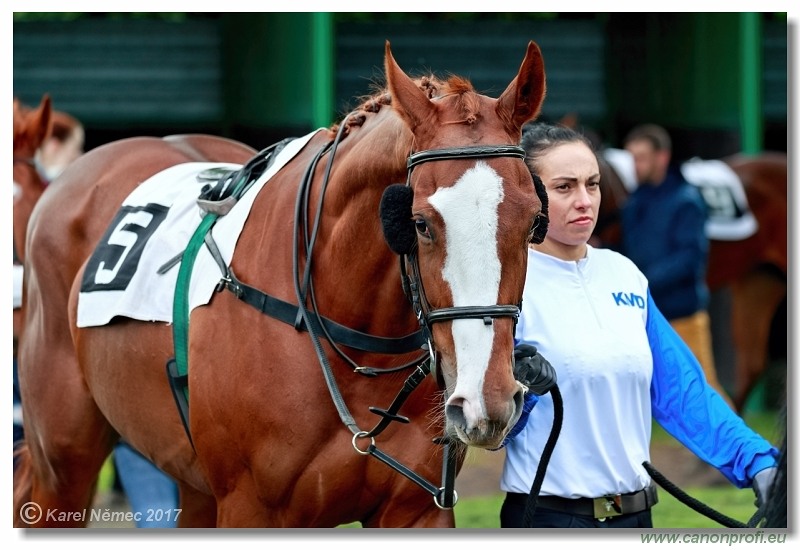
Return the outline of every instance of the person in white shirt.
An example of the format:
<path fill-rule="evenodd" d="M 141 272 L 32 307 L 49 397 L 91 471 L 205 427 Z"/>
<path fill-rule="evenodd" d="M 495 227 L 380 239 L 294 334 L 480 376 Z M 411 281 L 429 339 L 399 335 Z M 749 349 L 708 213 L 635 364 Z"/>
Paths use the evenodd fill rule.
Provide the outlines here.
<path fill-rule="evenodd" d="M 563 424 L 543 480 L 533 520 L 533 527 L 652 527 L 651 507 L 658 501 L 655 486 L 643 465 L 649 456 L 652 420 L 656 421 L 697 456 L 719 470 L 736 488 L 753 487 L 758 501 L 764 504 L 777 461 L 778 450 L 744 423 L 706 382 L 698 361 L 656 307 L 650 295 L 647 279 L 629 259 L 611 250 L 595 248 L 587 244 L 596 223 L 601 194 L 598 161 L 590 143 L 580 134 L 561 126 L 535 124 L 526 128 L 522 141 L 530 170 L 543 181 L 548 201 L 548 229 L 543 242 L 529 246 L 526 282 L 516 337 L 518 344 L 533 346 L 554 367 L 563 404 Z M 506 456 L 500 486 L 507 494 L 500 513 L 502 527 L 523 527 L 525 505 L 554 419 L 552 393 L 539 396 L 533 390 L 526 395 L 525 413 L 504 442 Z"/>

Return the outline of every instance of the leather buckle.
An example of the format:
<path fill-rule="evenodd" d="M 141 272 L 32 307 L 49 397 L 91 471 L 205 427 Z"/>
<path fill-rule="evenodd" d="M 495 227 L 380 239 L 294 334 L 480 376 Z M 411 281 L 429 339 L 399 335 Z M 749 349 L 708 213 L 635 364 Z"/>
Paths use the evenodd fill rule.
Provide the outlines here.
<path fill-rule="evenodd" d="M 594 517 L 597 519 L 604 519 L 610 517 L 618 516 L 623 514 L 622 503 L 622 495 L 619 494 L 615 495 L 607 495 L 593 499 L 593 507 Z"/>

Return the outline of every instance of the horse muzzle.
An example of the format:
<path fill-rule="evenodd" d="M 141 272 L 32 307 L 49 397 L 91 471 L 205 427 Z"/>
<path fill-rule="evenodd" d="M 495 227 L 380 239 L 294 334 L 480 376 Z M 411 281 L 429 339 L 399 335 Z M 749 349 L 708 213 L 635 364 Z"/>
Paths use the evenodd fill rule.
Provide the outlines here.
<path fill-rule="evenodd" d="M 469 397 L 457 390 L 447 400 L 445 407 L 446 431 L 450 437 L 455 437 L 467 445 L 481 448 L 494 449 L 500 446 L 505 436 L 515 424 L 522 414 L 524 395 L 524 388 L 516 382 L 514 390 L 509 398 L 505 399 L 497 397 L 490 401 L 484 396 Z"/>

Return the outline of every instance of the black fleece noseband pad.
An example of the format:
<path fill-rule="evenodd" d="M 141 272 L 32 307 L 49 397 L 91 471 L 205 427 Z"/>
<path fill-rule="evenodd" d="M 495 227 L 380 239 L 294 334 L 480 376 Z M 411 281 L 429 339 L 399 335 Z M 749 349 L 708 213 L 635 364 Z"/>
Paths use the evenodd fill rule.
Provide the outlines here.
<path fill-rule="evenodd" d="M 398 184 L 389 185 L 385 190 L 382 197 L 379 210 L 385 240 L 392 251 L 400 255 L 410 253 L 416 243 L 416 233 L 412 215 L 413 189 L 405 184 Z"/>
<path fill-rule="evenodd" d="M 546 189 L 541 179 L 536 174 L 532 174 L 535 188 L 537 195 L 541 202 L 542 207 L 537 219 L 537 223 L 532 235 L 531 242 L 535 244 L 539 244 L 543 242 L 547 232 L 549 219 L 548 216 L 548 199 Z"/>

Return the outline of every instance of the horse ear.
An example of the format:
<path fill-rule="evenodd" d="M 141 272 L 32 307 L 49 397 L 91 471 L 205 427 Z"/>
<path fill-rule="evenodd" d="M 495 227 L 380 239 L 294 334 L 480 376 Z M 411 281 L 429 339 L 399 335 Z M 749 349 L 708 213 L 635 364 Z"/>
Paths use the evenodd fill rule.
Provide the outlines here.
<path fill-rule="evenodd" d="M 426 95 L 418 86 L 397 64 L 391 52 L 389 40 L 385 44 L 385 70 L 387 81 L 387 86 L 392 98 L 392 105 L 394 109 L 406 122 L 413 132 L 424 123 L 435 120 L 436 110 Z"/>
<path fill-rule="evenodd" d="M 388 186 L 385 190 L 382 197 L 379 210 L 384 236 L 387 243 L 392 251 L 400 255 L 409 254 L 416 243 L 416 235 L 412 215 L 413 189 L 407 185 L 398 183 Z"/>
<path fill-rule="evenodd" d="M 508 131 L 513 135 L 520 134 L 523 125 L 538 116 L 546 93 L 546 82 L 543 58 L 539 46 L 531 40 L 528 45 L 527 52 L 517 75 L 497 100 L 496 111 L 499 117 L 506 122 Z"/>
<path fill-rule="evenodd" d="M 33 118 L 33 122 L 30 126 L 30 133 L 29 137 L 36 148 L 38 148 L 52 132 L 52 103 L 48 94 L 44 94 L 39 106 Z"/>

